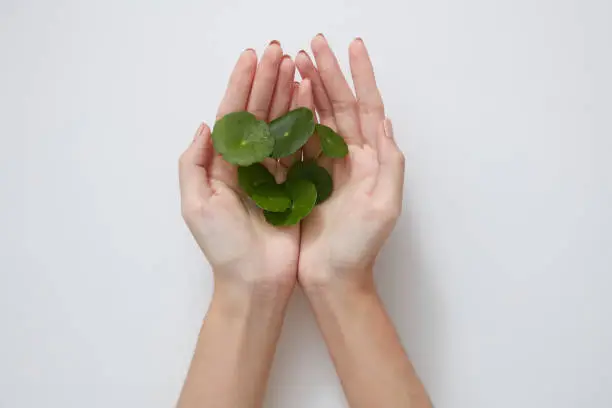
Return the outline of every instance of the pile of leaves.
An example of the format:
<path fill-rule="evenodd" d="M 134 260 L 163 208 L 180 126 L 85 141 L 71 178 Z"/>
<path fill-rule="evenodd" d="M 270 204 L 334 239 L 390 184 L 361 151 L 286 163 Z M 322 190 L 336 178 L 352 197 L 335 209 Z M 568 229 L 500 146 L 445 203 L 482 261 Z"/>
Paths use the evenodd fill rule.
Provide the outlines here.
<path fill-rule="evenodd" d="M 312 137 L 319 137 L 322 154 L 334 158 L 342 158 L 348 154 L 348 148 L 342 137 L 329 127 L 315 123 L 314 113 L 309 108 L 298 108 L 268 123 L 257 119 L 254 115 L 248 112 L 235 112 L 224 116 L 216 122 L 212 134 L 214 148 L 228 162 L 238 166 L 238 177 L 239 185 L 258 207 L 264 210 L 264 216 L 270 224 L 280 226 L 295 225 L 308 215 L 316 205 L 322 203 L 332 194 L 333 186 L 332 178 L 326 169 L 318 165 L 315 160 L 295 160 L 288 171 L 286 181 L 280 185 L 276 183 L 275 178 L 261 162 L 268 157 L 278 160 L 285 157 L 293 157 L 306 143 Z"/>

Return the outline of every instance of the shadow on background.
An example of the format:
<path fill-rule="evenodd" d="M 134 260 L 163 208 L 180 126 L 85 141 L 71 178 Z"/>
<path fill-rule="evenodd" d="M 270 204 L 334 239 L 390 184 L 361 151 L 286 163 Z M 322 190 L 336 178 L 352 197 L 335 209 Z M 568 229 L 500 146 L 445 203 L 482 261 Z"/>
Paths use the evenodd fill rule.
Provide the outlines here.
<path fill-rule="evenodd" d="M 434 403 L 436 400 L 437 390 L 443 391 L 447 385 L 445 354 L 449 346 L 446 311 L 442 302 L 442 297 L 437 291 L 433 273 L 427 273 L 431 270 L 426 263 L 423 249 L 420 244 L 423 240 L 419 239 L 418 221 L 410 211 L 405 211 L 392 235 L 378 257 L 375 269 L 375 277 L 380 295 L 395 325 L 411 361 Z"/>
<path fill-rule="evenodd" d="M 434 402 L 437 389 L 430 388 L 435 384 L 442 391 L 446 385 L 444 355 L 448 340 L 445 334 L 445 315 L 441 297 L 437 294 L 432 276 L 427 273 L 418 239 L 418 226 L 409 211 L 405 211 L 394 232 L 380 254 L 375 267 L 376 280 L 379 292 L 396 327 L 411 360 Z M 348 407 L 326 348 L 307 300 L 301 289 L 297 288 L 289 305 L 268 388 L 265 407 L 270 408 L 292 407 L 301 408 L 316 406 L 316 401 L 327 407 Z"/>

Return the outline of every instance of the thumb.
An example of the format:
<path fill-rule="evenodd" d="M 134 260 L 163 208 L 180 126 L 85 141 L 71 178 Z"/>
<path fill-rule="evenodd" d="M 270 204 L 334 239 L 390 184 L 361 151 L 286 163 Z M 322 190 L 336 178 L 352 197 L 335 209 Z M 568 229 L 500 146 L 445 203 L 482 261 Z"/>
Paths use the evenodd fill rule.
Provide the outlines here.
<path fill-rule="evenodd" d="M 400 210 L 403 197 L 404 174 L 405 168 L 405 159 L 403 154 L 398 147 L 394 138 L 393 129 L 390 119 L 386 118 L 379 127 L 378 136 L 378 150 L 379 172 L 375 189 L 375 196 L 384 197 L 388 197 Z"/>
<path fill-rule="evenodd" d="M 184 204 L 192 203 L 196 202 L 202 198 L 208 198 L 212 193 L 208 176 L 208 169 L 212 160 L 213 149 L 211 143 L 211 133 L 210 129 L 206 124 L 202 123 L 199 127 L 194 136 L 193 142 L 181 156 L 179 162 L 179 180 L 182 200 Z"/>

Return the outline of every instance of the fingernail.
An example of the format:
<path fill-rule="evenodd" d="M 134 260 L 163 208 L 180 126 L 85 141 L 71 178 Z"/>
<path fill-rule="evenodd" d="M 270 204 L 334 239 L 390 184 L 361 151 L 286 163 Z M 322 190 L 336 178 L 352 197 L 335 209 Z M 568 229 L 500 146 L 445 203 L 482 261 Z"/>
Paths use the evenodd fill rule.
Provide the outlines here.
<path fill-rule="evenodd" d="M 384 127 L 385 135 L 389 138 L 393 139 L 394 137 L 393 131 L 393 127 L 390 119 L 388 118 L 387 117 L 384 121 Z"/>
<path fill-rule="evenodd" d="M 244 53 L 249 52 L 254 52 L 256 51 L 252 48 L 246 48 L 244 51 Z"/>
<path fill-rule="evenodd" d="M 319 33 L 315 36 L 319 37 L 325 41 L 326 41 L 326 39 L 324 35 L 322 34 L 324 33 Z"/>
<path fill-rule="evenodd" d="M 203 123 L 200 123 L 199 127 L 198 127 L 196 132 L 195 133 L 193 138 L 193 142 L 196 142 L 202 131 L 203 125 Z"/>
<path fill-rule="evenodd" d="M 360 37 L 356 37 L 355 40 L 356 41 L 363 43 L 364 43 L 362 38 Z"/>
<path fill-rule="evenodd" d="M 281 45 L 279 41 L 275 40 L 271 40 L 273 41 L 270 41 L 269 46 L 273 45 L 277 45 L 279 46 Z"/>

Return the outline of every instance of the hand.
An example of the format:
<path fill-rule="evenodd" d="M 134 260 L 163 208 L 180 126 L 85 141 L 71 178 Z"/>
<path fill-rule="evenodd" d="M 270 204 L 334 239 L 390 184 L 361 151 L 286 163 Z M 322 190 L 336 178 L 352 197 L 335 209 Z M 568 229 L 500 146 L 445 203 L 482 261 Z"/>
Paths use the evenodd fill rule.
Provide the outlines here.
<path fill-rule="evenodd" d="M 336 283 L 348 283 L 360 286 L 370 286 L 372 282 L 371 268 L 380 249 L 392 230 L 402 209 L 404 165 L 404 158 L 394 140 L 390 121 L 385 119 L 384 106 L 375 81 L 373 70 L 365 45 L 359 38 L 349 46 L 350 64 L 356 95 L 354 96 L 328 43 L 322 35 L 317 35 L 311 44 L 318 71 L 306 53 L 302 51 L 296 56 L 296 64 L 302 76 L 311 80 L 315 105 L 322 123 L 338 131 L 345 139 L 349 147 L 349 155 L 344 159 L 321 159 L 320 163 L 331 171 L 334 183 L 334 192 L 326 202 L 316 208 L 302 223 L 302 230 L 298 276 L 300 282 L 305 288 Z M 304 148 L 305 157 L 314 157 L 319 149 L 311 144 Z"/>
<path fill-rule="evenodd" d="M 212 148 L 210 128 L 202 123 L 196 134 L 193 142 L 181 157 L 179 166 L 182 210 L 185 221 L 211 265 L 215 275 L 215 286 L 225 284 L 264 287 L 280 285 L 293 288 L 296 280 L 299 246 L 299 226 L 284 228 L 273 227 L 264 220 L 262 211 L 252 205 L 238 192 L 237 179 L 237 168 L 224 161 Z M 291 59 L 283 55 L 280 45 L 273 41 L 264 53 L 258 67 L 256 53 L 252 50 L 246 50 L 240 57 L 231 75 L 227 89 L 218 111 L 217 119 L 231 112 L 247 110 L 261 120 L 271 120 L 286 113 L 291 106 L 311 106 L 312 94 L 309 82 L 305 81 L 298 88 L 294 83 L 295 64 Z M 273 174 L 282 171 L 282 167 L 273 162 L 265 163 Z"/>

